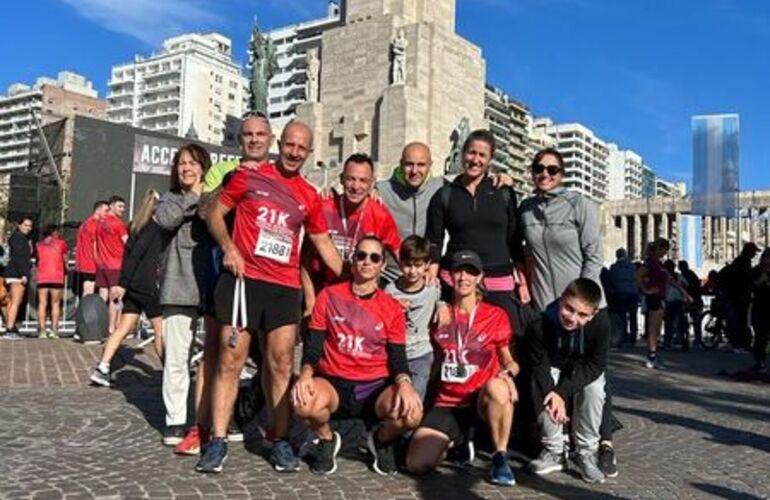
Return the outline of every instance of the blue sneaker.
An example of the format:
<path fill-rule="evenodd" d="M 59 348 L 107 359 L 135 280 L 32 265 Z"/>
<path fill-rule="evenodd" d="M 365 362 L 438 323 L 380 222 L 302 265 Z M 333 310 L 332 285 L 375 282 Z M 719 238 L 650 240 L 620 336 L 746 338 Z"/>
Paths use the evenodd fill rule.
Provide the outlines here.
<path fill-rule="evenodd" d="M 493 484 L 504 486 L 512 486 L 516 484 L 515 477 L 512 470 L 509 466 L 505 452 L 496 452 L 492 458 L 492 463 L 490 475 L 490 479 Z"/>
<path fill-rule="evenodd" d="M 196 471 L 203 473 L 220 473 L 228 457 L 228 444 L 225 438 L 213 438 L 207 446 L 203 455 L 200 459 L 196 466 Z"/>
<path fill-rule="evenodd" d="M 277 472 L 298 472 L 300 469 L 300 464 L 294 453 L 293 449 L 288 441 L 281 439 L 274 442 L 270 457 L 270 462 Z"/>

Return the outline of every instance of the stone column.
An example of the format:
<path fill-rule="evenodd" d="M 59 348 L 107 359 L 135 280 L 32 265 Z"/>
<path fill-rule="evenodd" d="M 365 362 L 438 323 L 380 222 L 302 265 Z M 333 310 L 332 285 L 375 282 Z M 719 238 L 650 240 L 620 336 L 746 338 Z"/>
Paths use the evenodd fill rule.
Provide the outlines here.
<path fill-rule="evenodd" d="M 646 230 L 647 242 L 648 243 L 652 242 L 655 238 L 654 225 L 655 227 L 655 219 L 654 214 L 648 213 L 647 216 L 647 226 Z"/>
<path fill-rule="evenodd" d="M 642 243 L 641 223 L 641 219 L 640 215 L 636 214 L 632 216 L 633 218 L 633 231 L 632 236 L 633 246 L 633 250 L 632 259 L 641 259 L 644 257 L 643 253 L 644 251 Z"/>
<path fill-rule="evenodd" d="M 720 248 L 719 261 L 720 266 L 728 257 L 727 252 L 728 247 L 727 244 L 727 221 L 728 221 L 726 217 L 720 217 L 719 221 Z"/>
<path fill-rule="evenodd" d="M 669 229 L 669 215 L 665 212 L 661 214 L 661 223 L 659 232 L 659 236 L 668 240 L 672 238 Z"/>
<path fill-rule="evenodd" d="M 621 227 L 621 231 L 623 235 L 623 247 L 628 251 L 629 255 L 631 251 L 629 241 L 630 240 L 628 228 L 628 216 L 624 215 L 620 216 Z"/>
<path fill-rule="evenodd" d="M 712 220 L 711 216 L 705 216 L 701 218 L 702 223 L 704 240 L 704 257 L 707 259 L 711 259 L 713 250 L 712 233 L 713 233 L 711 225 L 712 224 Z"/>
<path fill-rule="evenodd" d="M 682 249 L 683 237 L 681 229 L 681 219 L 682 215 L 681 212 L 677 211 L 674 216 L 673 225 L 671 228 L 671 233 L 676 240 L 676 244 L 677 252 L 675 256 L 677 260 L 682 258 Z"/>

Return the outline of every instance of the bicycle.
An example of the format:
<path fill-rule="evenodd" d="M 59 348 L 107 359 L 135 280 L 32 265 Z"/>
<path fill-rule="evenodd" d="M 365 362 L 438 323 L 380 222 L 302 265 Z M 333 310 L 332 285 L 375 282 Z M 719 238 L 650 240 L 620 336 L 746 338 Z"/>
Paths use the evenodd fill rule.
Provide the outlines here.
<path fill-rule="evenodd" d="M 723 340 L 729 343 L 732 341 L 727 333 L 729 318 L 728 304 L 722 304 L 717 301 L 712 301 L 710 308 L 703 315 L 701 319 L 702 342 L 705 350 L 709 351 L 718 347 Z M 746 323 L 753 338 L 753 330 L 749 321 Z M 748 314 L 751 318 L 751 306 L 749 306 Z"/>

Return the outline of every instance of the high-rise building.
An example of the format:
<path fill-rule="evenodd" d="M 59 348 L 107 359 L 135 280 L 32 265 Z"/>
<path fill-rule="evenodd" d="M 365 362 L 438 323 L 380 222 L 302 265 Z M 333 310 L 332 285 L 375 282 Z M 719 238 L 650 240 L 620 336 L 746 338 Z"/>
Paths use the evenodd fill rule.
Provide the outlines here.
<path fill-rule="evenodd" d="M 655 185 L 656 189 L 655 196 L 662 197 L 671 197 L 682 198 L 686 193 L 686 185 L 682 182 L 675 182 L 667 181 L 657 176 Z"/>
<path fill-rule="evenodd" d="M 268 113 L 273 129 L 279 134 L 285 125 L 296 116 L 296 107 L 306 101 L 307 64 L 306 59 L 308 51 L 320 51 L 321 37 L 324 31 L 342 25 L 341 12 L 338 2 L 330 1 L 326 17 L 274 29 L 265 34 L 274 44 L 277 66 L 277 70 L 269 83 L 268 98 Z M 251 49 L 249 49 L 249 60 L 251 60 Z"/>
<path fill-rule="evenodd" d="M 247 99 L 247 81 L 242 74 L 241 66 L 233 60 L 230 39 L 218 33 L 200 34 L 182 34 L 164 41 L 160 52 L 149 57 L 136 56 L 133 62 L 113 66 L 108 84 L 109 88 L 107 118 L 112 121 L 150 130 L 184 136 L 189 132 L 194 131 L 201 141 L 215 144 L 232 143 L 237 133 L 237 124 L 246 107 Z"/>
<path fill-rule="evenodd" d="M 651 167 L 646 164 L 642 164 L 642 175 L 641 198 L 648 198 L 655 197 L 657 192 L 657 177 L 655 173 Z"/>
<path fill-rule="evenodd" d="M 31 144 L 30 139 L 36 128 L 35 117 L 42 126 L 58 120 L 76 115 L 82 115 L 100 118 L 104 117 L 106 102 L 98 99 L 98 94 L 91 82 L 81 75 L 71 72 L 63 71 L 58 74 L 57 79 L 42 77 L 38 78 L 33 86 L 17 83 L 10 86 L 5 94 L 0 96 L 0 173 L 8 173 L 27 168 L 29 161 Z"/>
<path fill-rule="evenodd" d="M 526 105 L 510 97 L 500 89 L 487 83 L 485 89 L 485 101 L 484 114 L 489 130 L 494 134 L 496 141 L 496 150 L 491 166 L 493 170 L 507 173 L 513 177 L 515 183 L 513 188 L 522 193 L 528 191 L 532 183 L 527 169 L 530 158 L 528 143 L 529 137 L 528 124 L 531 120 L 529 109 Z"/>
<path fill-rule="evenodd" d="M 612 200 L 642 197 L 642 181 L 643 167 L 644 163 L 641 155 L 630 149 L 620 149 L 617 144 L 612 143 L 608 145 L 610 153 L 609 156 L 609 182 L 608 199 Z"/>
<path fill-rule="evenodd" d="M 607 198 L 609 186 L 608 177 L 609 148 L 606 142 L 600 138 L 589 128 L 579 123 L 554 124 L 550 118 L 539 118 L 534 121 L 534 128 L 542 128 L 545 133 L 553 137 L 556 141 L 556 147 L 563 154 L 565 165 L 565 176 L 563 184 L 566 188 L 579 192 L 597 201 L 602 201 Z"/>

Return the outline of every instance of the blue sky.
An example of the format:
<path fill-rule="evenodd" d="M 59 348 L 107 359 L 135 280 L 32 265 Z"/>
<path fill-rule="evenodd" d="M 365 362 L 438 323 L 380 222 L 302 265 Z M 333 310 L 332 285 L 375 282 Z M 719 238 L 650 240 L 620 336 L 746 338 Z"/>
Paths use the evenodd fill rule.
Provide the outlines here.
<path fill-rule="evenodd" d="M 637 151 L 661 176 L 690 183 L 691 161 L 690 115 L 737 112 L 741 120 L 741 186 L 745 189 L 770 187 L 770 5 L 770 1 L 756 0 L 457 0 L 457 32 L 481 47 L 487 62 L 487 79 L 529 105 L 535 114 L 550 116 L 558 122 L 579 121 L 592 128 L 600 137 Z M 236 57 L 243 62 L 252 19 L 256 14 L 262 27 L 267 29 L 325 14 L 327 0 L 29 0 L 25 2 L 11 0 L 0 18 L 0 52 L 3 56 L 0 90 L 17 81 L 32 83 L 38 75 L 54 75 L 65 68 L 85 75 L 94 82 L 103 97 L 112 64 L 129 61 L 136 54 L 150 54 L 164 37 L 188 31 L 220 31 L 233 39 Z"/>

